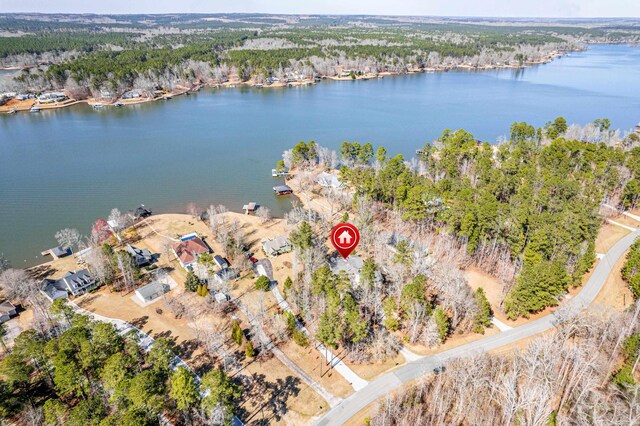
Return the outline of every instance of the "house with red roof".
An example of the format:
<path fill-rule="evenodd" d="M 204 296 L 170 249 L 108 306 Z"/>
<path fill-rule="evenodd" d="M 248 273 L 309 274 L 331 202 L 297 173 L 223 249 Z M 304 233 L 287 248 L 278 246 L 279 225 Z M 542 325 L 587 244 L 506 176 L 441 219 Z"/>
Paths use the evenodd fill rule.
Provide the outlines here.
<path fill-rule="evenodd" d="M 182 266 L 187 269 L 191 269 L 190 265 L 196 262 L 199 256 L 205 253 L 210 253 L 211 251 L 207 244 L 199 237 L 191 237 L 191 238 L 183 240 L 174 244 L 173 246 L 173 250 L 181 265 Z"/>

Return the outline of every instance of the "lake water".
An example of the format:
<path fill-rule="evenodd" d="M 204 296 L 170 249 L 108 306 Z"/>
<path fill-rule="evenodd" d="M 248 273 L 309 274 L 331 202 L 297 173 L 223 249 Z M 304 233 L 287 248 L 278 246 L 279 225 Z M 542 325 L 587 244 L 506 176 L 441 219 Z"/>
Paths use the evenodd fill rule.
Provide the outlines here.
<path fill-rule="evenodd" d="M 24 113 L 0 117 L 0 249 L 16 266 L 29 265 L 42 261 L 39 252 L 56 244 L 53 235 L 61 228 L 74 227 L 87 234 L 94 219 L 106 216 L 114 206 L 126 211 L 142 203 L 157 212 L 184 211 L 187 203 L 193 201 L 203 208 L 212 203 L 223 204 L 238 212 L 244 203 L 256 201 L 280 216 L 289 206 L 290 198 L 277 199 L 271 192 L 276 181 L 269 172 L 284 150 L 301 140 L 311 140 L 336 149 L 344 140 L 386 145 L 388 152 L 410 156 L 427 141 L 433 140 L 446 128 L 465 128 L 478 138 L 492 142 L 506 133 L 513 121 L 526 121 L 539 126 L 561 114 L 571 123 L 587 123 L 596 118 L 609 117 L 614 128 L 631 129 L 640 119 L 640 48 L 600 45 L 541 66 L 520 70 L 497 70 L 482 72 L 454 72 L 391 77 L 376 80 L 337 82 L 325 81 L 313 87 L 272 89 L 239 88 L 201 91 L 198 95 L 177 97 L 170 101 L 96 111 L 85 105 L 35 114 Z"/>

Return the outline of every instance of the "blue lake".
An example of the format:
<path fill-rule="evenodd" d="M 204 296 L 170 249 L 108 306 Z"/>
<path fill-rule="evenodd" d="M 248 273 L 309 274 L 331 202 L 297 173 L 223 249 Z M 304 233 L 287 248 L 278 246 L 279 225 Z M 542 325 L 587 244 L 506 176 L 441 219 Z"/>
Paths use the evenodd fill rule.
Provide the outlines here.
<path fill-rule="evenodd" d="M 478 138 L 492 142 L 506 133 L 513 121 L 526 121 L 539 126 L 561 114 L 570 123 L 586 123 L 596 118 L 609 117 L 614 128 L 631 129 L 640 119 L 640 49 L 627 46 L 597 45 L 544 65 L 522 70 L 420 74 L 354 82 L 324 81 L 312 87 L 269 89 L 245 88 L 210 90 L 168 101 L 96 111 L 85 105 L 34 114 L 25 113 L 0 116 L 0 249 L 17 267 L 42 262 L 39 252 L 55 244 L 54 233 L 61 228 L 74 227 L 87 234 L 94 219 L 107 216 L 113 206 L 125 211 L 142 203 L 157 212 L 182 211 L 191 200 L 203 208 L 212 203 L 224 204 L 236 212 L 249 200 L 269 207 L 278 216 L 288 209 L 290 199 L 277 199 L 270 190 L 276 182 L 269 173 L 283 151 L 301 140 L 311 140 L 336 149 L 344 140 L 385 146 L 390 154 L 401 153 L 409 157 L 426 142 L 438 137 L 445 128 L 465 128 Z"/>

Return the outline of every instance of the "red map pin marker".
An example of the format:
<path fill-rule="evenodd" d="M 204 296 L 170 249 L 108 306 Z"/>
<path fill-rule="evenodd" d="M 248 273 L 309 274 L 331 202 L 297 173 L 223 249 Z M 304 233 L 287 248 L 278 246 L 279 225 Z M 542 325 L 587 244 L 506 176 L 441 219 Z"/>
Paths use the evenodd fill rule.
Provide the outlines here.
<path fill-rule="evenodd" d="M 346 259 L 357 246 L 360 240 L 360 235 L 358 230 L 354 225 L 347 223 L 340 223 L 333 228 L 331 234 L 331 242 L 338 252 Z"/>

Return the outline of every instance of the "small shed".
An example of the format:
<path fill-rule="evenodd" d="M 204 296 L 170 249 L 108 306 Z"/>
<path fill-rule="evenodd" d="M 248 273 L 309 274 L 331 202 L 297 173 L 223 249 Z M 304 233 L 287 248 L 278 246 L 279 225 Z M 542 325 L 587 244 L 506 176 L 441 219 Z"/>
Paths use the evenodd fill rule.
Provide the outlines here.
<path fill-rule="evenodd" d="M 251 202 L 246 205 L 243 206 L 243 210 L 245 211 L 245 214 L 255 213 L 255 211 L 260 207 L 255 202 Z"/>
<path fill-rule="evenodd" d="M 213 258 L 214 261 L 219 268 L 224 269 L 229 267 L 229 264 L 226 259 L 219 255 L 215 255 Z"/>

